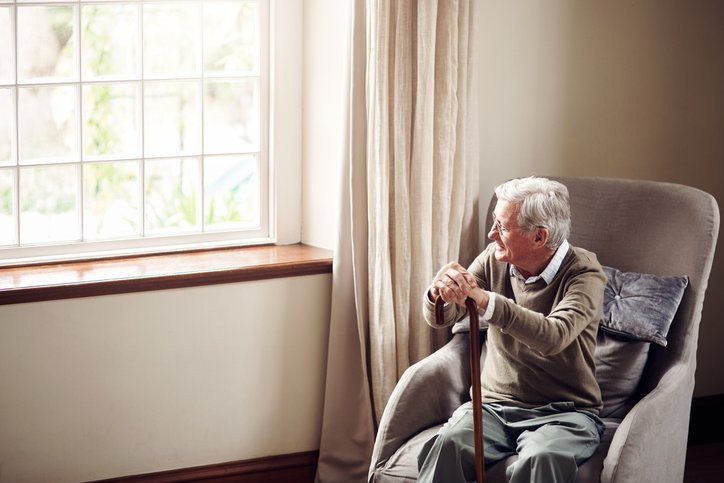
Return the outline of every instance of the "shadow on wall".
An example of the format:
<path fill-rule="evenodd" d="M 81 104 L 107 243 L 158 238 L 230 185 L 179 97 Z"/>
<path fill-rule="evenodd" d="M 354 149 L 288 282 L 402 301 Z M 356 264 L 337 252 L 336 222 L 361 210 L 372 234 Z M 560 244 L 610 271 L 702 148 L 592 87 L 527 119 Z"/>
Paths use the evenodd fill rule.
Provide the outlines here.
<path fill-rule="evenodd" d="M 690 4 L 672 2 L 571 2 L 567 17 L 566 68 L 562 84 L 566 92 L 562 106 L 561 171 L 574 175 L 597 175 L 662 180 L 694 186 L 713 194 L 721 204 L 724 199 L 724 82 L 724 3 L 712 1 Z M 724 326 L 716 323 L 724 318 L 724 301 L 714 295 L 724 287 L 724 245 L 720 236 L 711 276 L 700 330 L 696 396 L 724 393 L 724 381 L 719 372 L 719 347 L 724 341 Z"/>
<path fill-rule="evenodd" d="M 561 117 L 560 154 L 561 168 L 568 173 L 651 178 L 693 185 L 715 194 L 721 194 L 724 184 L 717 175 L 724 155 L 724 82 L 724 29 L 724 5 L 720 2 L 702 2 L 694 6 L 678 2 L 617 2 L 595 3 L 570 2 L 567 10 L 564 75 L 560 83 L 564 91 Z"/>
<path fill-rule="evenodd" d="M 708 1 L 689 3 L 672 1 L 612 2 L 582 2 L 563 0 L 542 6 L 493 0 L 480 7 L 477 21 L 481 87 L 481 197 L 486 198 L 496 184 L 512 177 L 529 175 L 600 176 L 659 180 L 689 185 L 713 194 L 724 208 L 724 48 L 724 2 Z M 713 296 L 724 287 L 724 244 L 720 236 L 702 319 L 696 396 L 724 393 L 724 379 L 720 374 L 720 347 L 724 342 L 724 311 L 724 300 Z"/>

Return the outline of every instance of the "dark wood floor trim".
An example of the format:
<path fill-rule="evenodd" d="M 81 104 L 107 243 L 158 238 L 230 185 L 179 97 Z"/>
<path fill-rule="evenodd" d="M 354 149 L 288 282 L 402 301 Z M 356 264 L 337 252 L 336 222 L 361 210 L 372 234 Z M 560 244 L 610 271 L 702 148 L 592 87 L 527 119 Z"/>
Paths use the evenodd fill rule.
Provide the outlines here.
<path fill-rule="evenodd" d="M 724 394 L 713 395 L 693 398 L 692 403 L 689 429 L 688 444 L 691 445 L 706 444 L 724 441 Z"/>
<path fill-rule="evenodd" d="M 0 305 L 167 289 L 297 276 L 332 273 L 332 255 L 331 251 L 300 244 L 282 246 L 270 245 L 177 253 L 41 265 L 0 268 Z"/>
<path fill-rule="evenodd" d="M 311 451 L 261 458 L 204 466 L 101 480 L 93 483 L 184 483 L 188 482 L 209 483 L 313 483 L 315 475 L 319 451 Z"/>

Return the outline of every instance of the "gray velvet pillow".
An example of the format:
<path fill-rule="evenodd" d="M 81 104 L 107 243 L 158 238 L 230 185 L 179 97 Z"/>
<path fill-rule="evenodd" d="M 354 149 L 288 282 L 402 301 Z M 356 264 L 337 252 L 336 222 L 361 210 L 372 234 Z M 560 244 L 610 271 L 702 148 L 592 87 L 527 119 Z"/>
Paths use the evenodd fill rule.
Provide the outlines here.
<path fill-rule="evenodd" d="M 666 337 L 688 282 L 687 277 L 661 276 L 631 272 L 623 272 L 617 269 L 603 266 L 608 279 L 604 295 L 603 316 L 601 322 L 601 330 L 636 340 L 652 342 L 662 346 L 667 346 Z"/>

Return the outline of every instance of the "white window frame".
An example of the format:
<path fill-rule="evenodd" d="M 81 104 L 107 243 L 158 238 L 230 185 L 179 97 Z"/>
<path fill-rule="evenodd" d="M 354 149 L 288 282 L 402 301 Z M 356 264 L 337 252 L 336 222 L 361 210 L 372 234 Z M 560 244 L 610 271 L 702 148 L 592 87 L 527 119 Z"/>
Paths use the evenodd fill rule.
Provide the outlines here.
<path fill-rule="evenodd" d="M 302 74 L 303 52 L 303 0 L 270 0 L 270 70 L 269 74 L 271 90 L 269 110 L 270 116 L 269 148 L 270 190 L 273 202 L 271 203 L 270 222 L 274 242 L 278 244 L 291 244 L 301 242 L 302 198 Z"/>
<path fill-rule="evenodd" d="M 262 169 L 260 180 L 262 191 L 261 219 L 267 219 L 267 230 L 255 236 L 240 238 L 239 232 L 212 232 L 183 235 L 153 236 L 135 239 L 40 245 L 0 249 L 0 266 L 43 263 L 181 251 L 274 243 L 279 244 L 299 243 L 301 236 L 301 163 L 302 141 L 301 137 L 302 87 L 302 30 L 303 2 L 299 0 L 260 0 L 260 7 L 268 6 L 267 27 L 261 29 L 262 64 L 261 69 L 261 104 L 267 106 L 266 110 L 262 107 L 262 135 L 260 157 L 266 157 L 266 170 Z M 16 176 L 16 209 L 19 195 Z M 71 0 L 63 3 L 84 3 Z"/>

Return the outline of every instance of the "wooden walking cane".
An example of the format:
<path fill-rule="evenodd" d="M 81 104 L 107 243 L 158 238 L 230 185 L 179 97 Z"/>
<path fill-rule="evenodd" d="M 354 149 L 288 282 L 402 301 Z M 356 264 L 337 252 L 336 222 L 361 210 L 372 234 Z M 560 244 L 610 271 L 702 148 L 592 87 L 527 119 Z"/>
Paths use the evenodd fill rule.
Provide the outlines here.
<path fill-rule="evenodd" d="M 480 339 L 478 323 L 478 310 L 477 305 L 473 299 L 467 297 L 466 302 L 466 306 L 468 310 L 470 322 L 469 326 L 470 330 L 469 340 L 470 350 L 470 364 L 472 384 L 472 393 L 474 436 L 475 462 L 477 483 L 485 483 L 483 426 L 482 413 L 480 366 Z M 444 319 L 443 314 L 444 302 L 440 296 L 435 300 L 435 309 L 436 319 L 438 323 L 442 324 Z"/>

